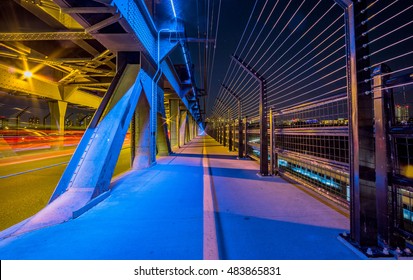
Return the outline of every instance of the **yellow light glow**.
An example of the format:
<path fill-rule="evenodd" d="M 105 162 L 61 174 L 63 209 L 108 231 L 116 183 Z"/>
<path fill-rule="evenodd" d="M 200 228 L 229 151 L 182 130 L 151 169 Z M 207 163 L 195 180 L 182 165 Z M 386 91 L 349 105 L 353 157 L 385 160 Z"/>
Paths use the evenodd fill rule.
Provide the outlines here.
<path fill-rule="evenodd" d="M 33 75 L 34 74 L 30 71 L 25 71 L 24 73 L 24 77 L 27 78 L 31 78 Z"/>

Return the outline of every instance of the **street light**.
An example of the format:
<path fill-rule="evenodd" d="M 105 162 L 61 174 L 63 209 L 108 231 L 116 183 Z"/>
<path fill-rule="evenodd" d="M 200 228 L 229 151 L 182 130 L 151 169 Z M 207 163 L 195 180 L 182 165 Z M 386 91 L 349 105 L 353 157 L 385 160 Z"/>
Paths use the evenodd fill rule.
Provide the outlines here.
<path fill-rule="evenodd" d="M 30 71 L 28 70 L 23 73 L 23 74 L 25 78 L 31 78 L 33 75 L 34 74 Z"/>

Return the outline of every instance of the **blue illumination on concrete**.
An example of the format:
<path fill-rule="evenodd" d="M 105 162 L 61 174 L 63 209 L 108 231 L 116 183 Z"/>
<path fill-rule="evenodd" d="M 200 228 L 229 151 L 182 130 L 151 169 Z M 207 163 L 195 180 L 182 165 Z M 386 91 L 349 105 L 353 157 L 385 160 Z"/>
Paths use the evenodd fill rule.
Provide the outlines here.
<path fill-rule="evenodd" d="M 173 0 L 169 1 L 171 2 L 171 4 L 173 12 L 175 19 L 177 17 L 176 12 L 174 5 L 174 4 Z"/>
<path fill-rule="evenodd" d="M 261 180 L 256 177 L 256 163 L 252 161 L 236 161 L 234 155 L 228 154 L 227 149 L 206 136 L 189 143 L 175 155 L 159 158 L 158 164 L 148 169 L 131 171 L 114 181 L 110 196 L 78 218 L 53 226 L 16 237 L 0 240 L 0 259 L 39 259 L 86 260 L 90 259 L 125 260 L 186 260 L 203 258 L 204 219 L 203 190 L 204 165 L 202 159 L 204 145 L 208 154 L 213 155 L 207 168 L 211 168 L 219 209 L 226 209 L 219 213 L 220 227 L 217 236 L 222 245 L 222 258 L 235 260 L 250 259 L 262 260 L 353 259 L 359 258 L 337 240 L 337 235 L 341 232 L 350 230 L 347 218 L 280 178 Z"/>

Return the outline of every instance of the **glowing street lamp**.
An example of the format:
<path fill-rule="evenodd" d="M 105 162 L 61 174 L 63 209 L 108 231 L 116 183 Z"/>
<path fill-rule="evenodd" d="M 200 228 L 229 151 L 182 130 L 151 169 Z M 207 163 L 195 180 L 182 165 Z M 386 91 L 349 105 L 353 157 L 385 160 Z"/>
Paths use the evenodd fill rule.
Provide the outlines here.
<path fill-rule="evenodd" d="M 24 75 L 25 78 L 30 78 L 34 75 L 33 74 L 32 72 L 27 70 L 28 71 L 25 71 L 23 75 Z"/>

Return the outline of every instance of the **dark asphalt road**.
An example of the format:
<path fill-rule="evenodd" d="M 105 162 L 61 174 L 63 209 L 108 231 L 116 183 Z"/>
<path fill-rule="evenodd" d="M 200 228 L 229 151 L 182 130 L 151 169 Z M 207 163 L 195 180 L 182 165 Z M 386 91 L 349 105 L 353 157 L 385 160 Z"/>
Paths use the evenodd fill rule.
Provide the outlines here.
<path fill-rule="evenodd" d="M 0 231 L 26 219 L 36 213 L 46 205 L 60 178 L 71 156 L 60 156 L 52 158 L 42 159 L 40 154 L 39 159 L 22 163 L 6 165 L 0 166 Z M 130 166 L 130 148 L 124 148 L 121 152 L 114 174 L 115 176 L 128 170 Z M 6 176 L 13 175 L 9 177 Z"/>

